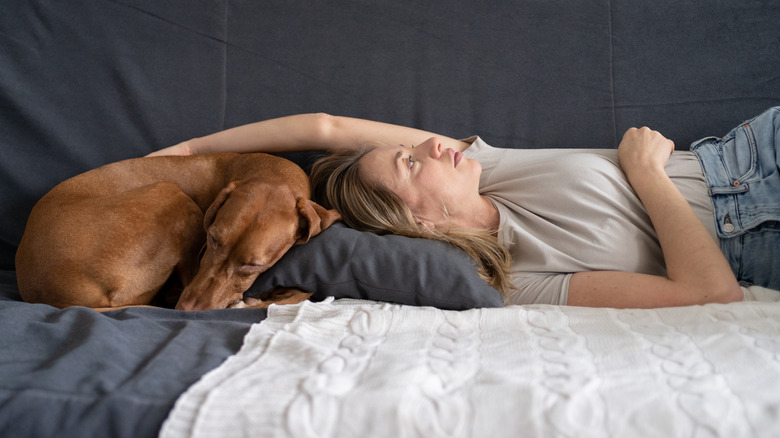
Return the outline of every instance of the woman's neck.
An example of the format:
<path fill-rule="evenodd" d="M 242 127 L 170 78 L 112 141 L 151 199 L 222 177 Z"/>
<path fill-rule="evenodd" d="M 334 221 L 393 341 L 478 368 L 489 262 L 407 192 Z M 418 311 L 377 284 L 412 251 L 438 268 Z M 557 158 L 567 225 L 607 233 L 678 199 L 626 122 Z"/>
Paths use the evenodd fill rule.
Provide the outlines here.
<path fill-rule="evenodd" d="M 447 217 L 445 226 L 472 229 L 497 230 L 500 222 L 499 212 L 491 200 L 485 196 L 480 196 L 470 205 L 465 205 L 459 210 L 458 214 L 451 215 Z"/>
<path fill-rule="evenodd" d="M 480 216 L 483 220 L 479 228 L 497 231 L 499 227 L 500 221 L 500 217 L 498 209 L 495 205 L 487 196 L 481 195 L 480 197 L 483 203 L 483 212 Z"/>

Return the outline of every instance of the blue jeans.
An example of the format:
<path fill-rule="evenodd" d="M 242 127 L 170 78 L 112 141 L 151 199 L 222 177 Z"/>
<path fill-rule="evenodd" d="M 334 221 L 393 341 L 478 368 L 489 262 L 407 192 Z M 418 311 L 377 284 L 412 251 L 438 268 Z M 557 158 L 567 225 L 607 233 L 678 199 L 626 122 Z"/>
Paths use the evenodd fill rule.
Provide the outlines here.
<path fill-rule="evenodd" d="M 780 290 L 780 152 L 780 107 L 775 107 L 734 129 L 722 138 L 707 137 L 690 145 L 702 165 L 713 204 L 716 227 L 720 240 L 720 247 L 730 264 L 738 280 L 743 284 L 752 284 Z"/>

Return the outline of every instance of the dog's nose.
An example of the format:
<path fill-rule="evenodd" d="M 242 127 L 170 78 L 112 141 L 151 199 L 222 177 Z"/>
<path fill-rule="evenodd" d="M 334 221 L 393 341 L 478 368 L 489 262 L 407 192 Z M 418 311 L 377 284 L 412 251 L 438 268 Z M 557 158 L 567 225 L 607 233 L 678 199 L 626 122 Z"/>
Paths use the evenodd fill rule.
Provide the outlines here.
<path fill-rule="evenodd" d="M 192 311 L 209 309 L 211 304 L 205 300 L 202 291 L 193 289 L 192 285 L 188 285 L 183 291 L 176 305 L 176 310 Z"/>

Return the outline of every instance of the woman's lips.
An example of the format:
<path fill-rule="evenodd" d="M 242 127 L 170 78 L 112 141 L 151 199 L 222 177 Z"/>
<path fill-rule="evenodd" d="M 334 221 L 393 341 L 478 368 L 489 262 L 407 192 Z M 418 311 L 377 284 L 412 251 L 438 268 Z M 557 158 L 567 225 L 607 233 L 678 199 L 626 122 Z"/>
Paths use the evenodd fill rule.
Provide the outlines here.
<path fill-rule="evenodd" d="M 457 167 L 460 162 L 463 158 L 463 154 L 460 152 L 455 152 L 454 150 L 450 149 L 452 157 L 453 157 L 453 167 Z"/>

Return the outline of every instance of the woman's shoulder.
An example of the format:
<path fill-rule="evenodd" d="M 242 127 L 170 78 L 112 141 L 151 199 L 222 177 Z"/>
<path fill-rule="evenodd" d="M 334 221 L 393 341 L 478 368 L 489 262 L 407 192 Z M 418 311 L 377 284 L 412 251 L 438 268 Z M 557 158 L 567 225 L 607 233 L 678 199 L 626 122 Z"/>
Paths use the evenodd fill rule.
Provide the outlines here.
<path fill-rule="evenodd" d="M 459 140 L 469 145 L 462 151 L 468 158 L 473 158 L 481 152 L 486 148 L 493 148 L 486 143 L 478 135 L 474 135 L 469 137 L 461 139 Z"/>
<path fill-rule="evenodd" d="M 474 155 L 485 153 L 489 153 L 546 157 L 554 157 L 569 156 L 579 154 L 583 154 L 594 155 L 611 159 L 617 159 L 617 150 L 605 148 L 538 148 L 514 147 L 502 145 L 494 146 L 490 144 L 477 134 L 469 137 L 458 140 L 469 145 L 463 153 Z"/>
<path fill-rule="evenodd" d="M 489 144 L 480 136 L 476 135 L 459 140 L 465 142 L 470 146 L 464 151 L 465 157 L 477 160 L 484 165 L 506 165 L 515 169 L 519 165 L 526 167 L 535 165 L 550 166 L 556 166 L 562 163 L 574 163 L 578 165 L 591 165 L 595 162 L 602 162 L 609 163 L 614 166 L 618 165 L 617 153 L 616 149 L 580 148 L 550 148 L 530 149 L 526 148 L 496 147 Z"/>
<path fill-rule="evenodd" d="M 482 162 L 491 161 L 491 158 L 495 160 L 503 156 L 508 153 L 512 154 L 524 150 L 492 146 L 479 136 L 475 135 L 470 137 L 459 140 L 469 145 L 463 152 L 466 157 Z"/>

